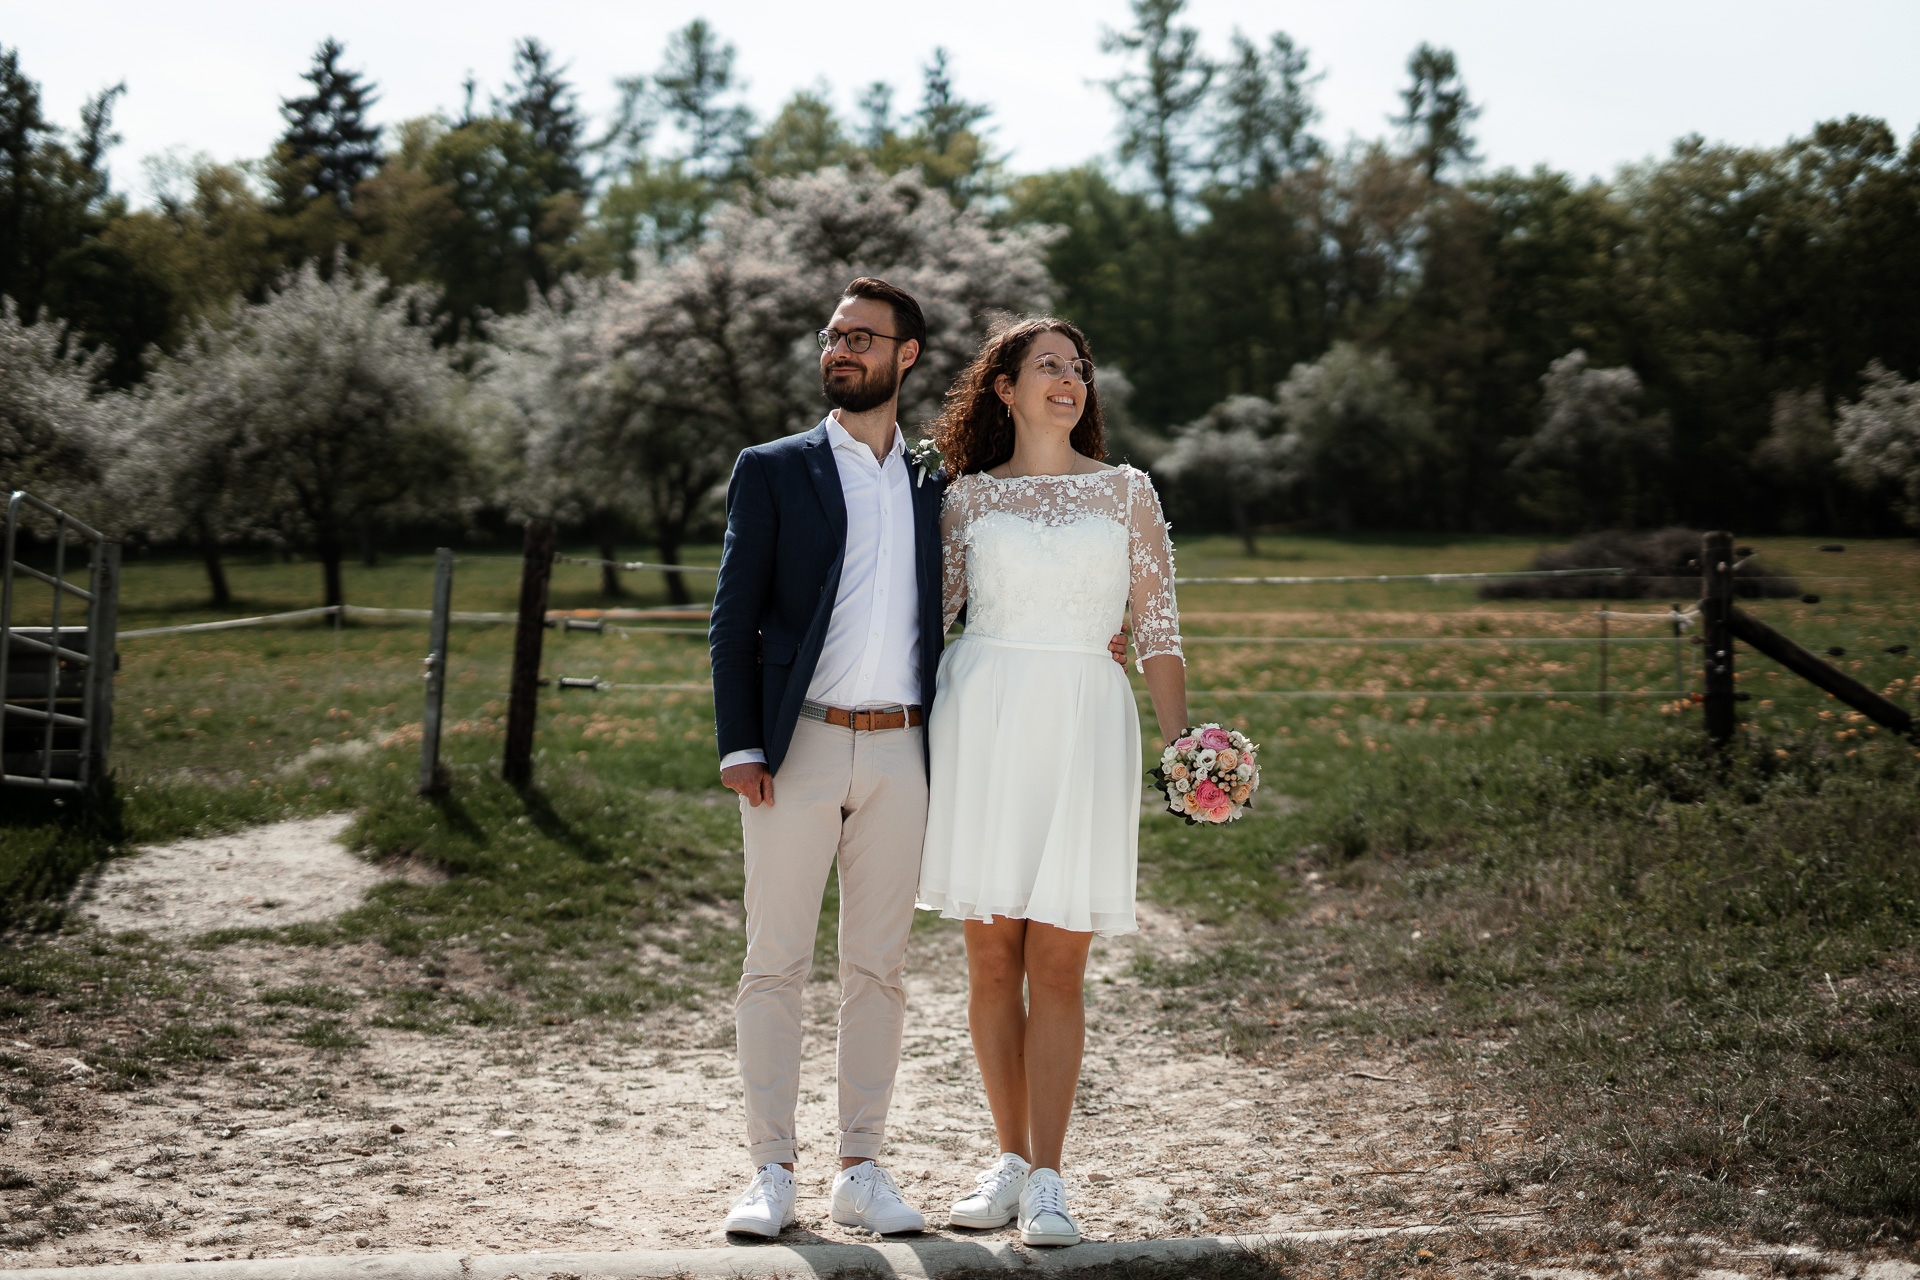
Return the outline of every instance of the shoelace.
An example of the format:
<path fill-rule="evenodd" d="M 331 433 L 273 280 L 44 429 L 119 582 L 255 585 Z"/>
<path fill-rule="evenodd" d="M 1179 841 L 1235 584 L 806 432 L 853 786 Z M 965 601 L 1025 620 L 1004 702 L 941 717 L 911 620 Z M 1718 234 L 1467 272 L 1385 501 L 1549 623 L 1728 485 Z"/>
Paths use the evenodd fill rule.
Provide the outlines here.
<path fill-rule="evenodd" d="M 880 1199 L 883 1192 L 897 1202 L 904 1202 L 899 1190 L 890 1173 L 885 1169 L 875 1165 L 869 1177 L 874 1185 L 870 1192 L 869 1205 Z"/>
<path fill-rule="evenodd" d="M 1029 1182 L 1029 1189 L 1033 1198 L 1034 1218 L 1046 1213 L 1067 1217 L 1065 1202 L 1071 1195 L 1060 1180 L 1050 1178 Z"/>
<path fill-rule="evenodd" d="M 1004 1161 L 976 1176 L 976 1195 L 984 1195 L 990 1198 L 997 1196 L 1003 1189 L 1021 1175 L 1017 1166 Z"/>
<path fill-rule="evenodd" d="M 777 1207 L 778 1199 L 775 1190 L 775 1178 L 763 1171 L 757 1171 L 749 1186 L 737 1203 L 737 1207 L 743 1209 L 761 1205 L 771 1208 Z"/>

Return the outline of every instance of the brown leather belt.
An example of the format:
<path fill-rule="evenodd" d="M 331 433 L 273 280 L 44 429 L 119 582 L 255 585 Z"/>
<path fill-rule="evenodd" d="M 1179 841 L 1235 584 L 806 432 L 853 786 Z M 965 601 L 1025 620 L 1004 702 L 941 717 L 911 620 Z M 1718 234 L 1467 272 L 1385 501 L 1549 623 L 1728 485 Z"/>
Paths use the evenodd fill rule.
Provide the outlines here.
<path fill-rule="evenodd" d="M 831 725 L 861 731 L 892 730 L 919 726 L 923 723 L 922 708 L 918 706 L 896 706 L 888 708 L 851 711 L 811 702 L 803 702 L 800 712 L 802 716 Z"/>

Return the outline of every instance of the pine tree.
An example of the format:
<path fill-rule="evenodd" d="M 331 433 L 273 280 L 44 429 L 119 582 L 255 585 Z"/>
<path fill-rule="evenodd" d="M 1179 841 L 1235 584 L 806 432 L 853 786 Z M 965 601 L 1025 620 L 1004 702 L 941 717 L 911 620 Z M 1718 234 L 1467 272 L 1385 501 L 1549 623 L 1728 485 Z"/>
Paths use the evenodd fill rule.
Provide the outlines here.
<path fill-rule="evenodd" d="M 565 67 L 554 66 L 552 53 L 530 36 L 518 42 L 514 58 L 514 81 L 509 87 L 509 97 L 497 107 L 509 118 L 524 126 L 538 148 L 553 158 L 553 188 L 584 193 L 587 183 L 581 165 L 583 122 L 573 89 L 564 77 Z"/>
<path fill-rule="evenodd" d="M 690 169 L 717 177 L 733 170 L 744 152 L 753 117 L 743 105 L 726 105 L 722 100 L 739 89 L 733 74 L 734 48 L 719 37 L 704 19 L 696 19 L 670 37 L 664 64 L 653 80 L 665 111 L 687 140 L 682 158 Z"/>
<path fill-rule="evenodd" d="M 1119 155 L 1123 163 L 1143 163 L 1164 211 L 1173 214 L 1185 194 L 1184 179 L 1195 167 L 1191 137 L 1193 116 L 1205 101 L 1214 69 L 1198 48 L 1198 31 L 1174 24 L 1185 6 L 1185 0 L 1133 0 L 1136 28 L 1129 32 L 1105 32 L 1103 51 L 1138 56 L 1143 64 L 1105 83 L 1122 113 Z"/>
<path fill-rule="evenodd" d="M 861 120 L 859 135 L 861 145 L 871 152 L 879 152 L 896 137 L 893 113 L 893 87 L 885 81 L 874 81 L 863 90 L 857 105 Z"/>
<path fill-rule="evenodd" d="M 1429 181 L 1437 182 L 1445 169 L 1454 164 L 1472 164 L 1478 159 L 1468 127 L 1482 109 L 1471 103 L 1452 52 L 1422 43 L 1409 58 L 1407 66 L 1411 83 L 1400 93 L 1406 106 L 1405 114 L 1391 119 L 1411 135 L 1414 156 L 1419 160 Z"/>
<path fill-rule="evenodd" d="M 912 160 L 923 168 L 930 184 L 944 190 L 956 205 L 963 207 L 992 189 L 999 160 L 988 151 L 977 125 L 990 115 L 990 108 L 960 98 L 954 90 L 947 49 L 937 46 L 923 72 L 922 100 L 912 141 Z"/>
<path fill-rule="evenodd" d="M 19 299 L 26 308 L 25 319 L 31 323 L 40 304 L 40 272 L 33 267 L 35 227 L 46 198 L 42 148 L 55 134 L 42 114 L 38 85 L 21 72 L 17 50 L 0 48 L 0 293 Z"/>
<path fill-rule="evenodd" d="M 973 126 L 991 113 L 989 107 L 968 102 L 955 95 L 949 64 L 950 55 L 944 47 L 936 47 L 924 71 L 922 102 L 918 118 L 928 146 L 937 153 L 946 153 L 962 133 L 971 131 Z"/>
<path fill-rule="evenodd" d="M 374 85 L 364 82 L 359 72 L 346 70 L 338 64 L 345 47 L 330 36 L 317 49 L 311 68 L 302 75 L 312 88 L 310 95 L 283 100 L 281 112 L 288 125 L 281 141 L 291 168 L 299 175 L 300 186 L 293 196 L 300 203 L 324 197 L 332 200 L 343 213 L 349 208 L 357 184 L 377 172 L 385 160 L 379 145 L 380 129 L 367 121 L 367 112 L 377 99 Z"/>
<path fill-rule="evenodd" d="M 1237 31 L 1233 38 L 1234 55 L 1223 69 L 1226 79 L 1220 90 L 1220 112 L 1214 126 L 1213 166 L 1230 181 L 1244 187 L 1273 188 L 1284 174 L 1303 167 L 1324 154 L 1324 144 L 1307 130 L 1320 113 L 1312 100 L 1312 89 L 1325 74 L 1307 75 L 1308 55 L 1284 32 L 1273 33 L 1267 53 Z"/>

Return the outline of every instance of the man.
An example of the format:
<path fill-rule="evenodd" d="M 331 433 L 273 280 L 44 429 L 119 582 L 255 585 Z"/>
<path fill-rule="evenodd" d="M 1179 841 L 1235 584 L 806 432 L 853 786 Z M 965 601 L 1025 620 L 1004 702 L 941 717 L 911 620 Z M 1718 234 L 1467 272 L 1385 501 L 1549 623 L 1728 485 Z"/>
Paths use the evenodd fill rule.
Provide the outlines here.
<path fill-rule="evenodd" d="M 831 1219 L 882 1233 L 920 1231 L 926 1223 L 878 1163 L 897 1064 L 904 1012 L 903 961 L 918 883 L 927 809 L 924 709 L 932 704 L 943 633 L 939 523 L 943 478 L 914 475 L 896 419 L 900 384 L 921 355 L 927 331 L 918 302 L 894 285 L 865 276 L 849 283 L 820 339 L 822 388 L 834 410 L 810 431 L 741 452 L 728 488 L 728 524 L 711 621 L 711 653 L 722 783 L 741 796 L 746 885 L 747 949 L 736 1005 L 737 1045 L 754 1176 L 725 1221 L 727 1231 L 773 1237 L 795 1220 L 795 1114 L 802 1043 L 802 1003 L 827 873 L 837 859 L 840 879 L 838 1081 L 840 1172 L 832 1185 Z M 1125 637 L 1114 637 L 1115 658 L 1124 662 Z"/>
<path fill-rule="evenodd" d="M 725 1223 L 727 1231 L 773 1237 L 794 1221 L 795 1110 L 802 1043 L 802 1000 L 827 872 L 837 858 L 840 866 L 840 1011 L 837 1060 L 841 1169 L 832 1190 L 832 1220 L 884 1233 L 921 1230 L 926 1223 L 879 1165 L 904 1016 L 903 961 L 916 893 L 928 798 L 922 710 L 931 703 L 941 634 L 940 481 L 913 482 L 896 418 L 900 383 L 919 358 L 927 329 L 914 298 L 882 280 L 862 277 L 849 284 L 821 338 L 822 387 L 834 411 L 811 431 L 742 452 L 728 487 L 728 529 L 711 621 L 712 664 L 722 783 L 741 795 L 746 880 L 747 952 L 737 998 L 737 1047 L 755 1175 Z"/>

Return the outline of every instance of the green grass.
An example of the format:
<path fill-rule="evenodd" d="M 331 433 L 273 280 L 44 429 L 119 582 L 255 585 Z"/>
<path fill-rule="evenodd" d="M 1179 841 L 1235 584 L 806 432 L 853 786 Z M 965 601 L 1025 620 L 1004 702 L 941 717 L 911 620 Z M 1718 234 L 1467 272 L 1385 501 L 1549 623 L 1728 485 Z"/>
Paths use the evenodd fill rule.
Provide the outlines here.
<path fill-rule="evenodd" d="M 1718 758 L 1702 750 L 1697 709 L 1677 695 L 1672 642 L 1610 646 L 1608 715 L 1591 698 L 1511 696 L 1598 687 L 1597 621 L 1592 602 L 1480 602 L 1466 583 L 1183 588 L 1194 718 L 1233 722 L 1263 744 L 1264 794 L 1252 817 L 1223 831 L 1143 821 L 1142 892 L 1221 927 L 1222 949 L 1151 976 L 1167 986 L 1169 1012 L 1239 1053 L 1276 1054 L 1276 1009 L 1422 1047 L 1462 1082 L 1529 1107 L 1530 1147 L 1484 1153 L 1488 1185 L 1543 1176 L 1588 1190 L 1590 1217 L 1858 1238 L 1915 1231 L 1915 961 L 1916 765 L 1910 750 L 1743 650 L 1744 742 Z M 446 797 L 415 797 L 424 624 L 274 627 L 123 642 L 111 799 L 87 805 L 10 791 L 0 823 L 0 913 L 23 926 L 0 956 L 0 1024 L 51 1028 L 144 999 L 159 1017 L 141 1044 L 88 1044 L 87 1058 L 123 1083 L 233 1052 L 221 996 L 192 987 L 198 949 L 258 938 L 297 946 L 370 941 L 409 963 L 365 998 L 299 984 L 257 993 L 303 1045 L 346 1054 L 370 1026 L 438 1033 L 531 1019 L 617 1022 L 654 1007 L 723 1000 L 741 943 L 703 907 L 740 896 L 739 829 L 732 798 L 717 787 L 709 698 L 661 691 L 542 694 L 534 788 L 518 793 L 497 780 L 511 627 L 456 626 L 450 651 Z M 324 924 L 230 930 L 181 948 L 60 931 L 59 900 L 98 860 L 130 845 L 351 808 L 360 849 L 440 869 L 438 883 L 388 882 L 355 910 Z M 1826 557 L 1808 540 L 1766 539 L 1761 548 L 1823 598 L 1746 606 L 1910 706 L 1920 677 L 1920 553 L 1911 542 L 1869 543 Z M 1265 538 L 1253 559 L 1227 538 L 1182 540 L 1180 572 L 1200 576 L 1383 574 L 1524 568 L 1535 542 L 1502 537 Z M 702 637 L 547 632 L 545 671 L 631 684 L 705 683 Z M 153 558 L 129 562 L 121 616 L 127 629 L 210 619 L 197 563 Z M 317 566 L 235 559 L 236 614 L 316 604 Z M 348 566 L 349 601 L 421 608 L 431 585 L 431 557 L 406 555 L 373 570 Z M 516 558 L 461 563 L 455 608 L 511 610 Z M 496 995 L 454 989 L 439 958 L 453 947 L 479 954 L 501 987 Z M 593 569 L 557 567 L 554 607 L 600 605 Z M 1419 638 L 1415 645 L 1206 643 L 1207 636 Z M 630 575 L 631 605 L 664 603 L 658 575 Z M 1507 1047 L 1485 1064 L 1456 1048 L 1496 1032 Z M 1613 637 L 1666 637 L 1657 620 L 1613 622 Z M 1315 924 L 1303 904 L 1344 903 L 1338 922 Z M 1682 644 L 1683 680 L 1697 681 L 1698 648 Z M 1376 1249 L 1370 1271 L 1414 1265 Z M 820 963 L 831 963 L 831 918 L 821 931 Z M 1325 1259 L 1260 1264 L 1318 1271 Z"/>
<path fill-rule="evenodd" d="M 1788 1237 L 1811 1233 L 1854 1244 L 1886 1229 L 1911 1237 L 1920 1221 L 1920 764 L 1911 745 L 1882 740 L 1854 749 L 1809 735 L 1752 735 L 1723 753 L 1708 751 L 1693 728 L 1611 726 L 1604 734 L 1565 724 L 1505 727 L 1466 741 L 1402 727 L 1376 729 L 1399 749 L 1321 783 L 1316 802 L 1259 838 L 1251 826 L 1194 858 L 1192 835 L 1154 840 L 1146 871 L 1155 897 L 1188 904 L 1226 924 L 1234 943 L 1195 962 L 1151 973 L 1232 1051 L 1285 1059 L 1284 1010 L 1308 1009 L 1321 1025 L 1421 1050 L 1453 1072 L 1461 1089 L 1492 1088 L 1527 1107 L 1527 1139 L 1519 1150 L 1485 1152 L 1488 1180 L 1554 1181 L 1588 1192 L 1587 1214 Z M 1331 887 L 1317 901 L 1342 908 L 1339 923 L 1313 926 L 1295 909 L 1315 881 Z M 1461 1048 L 1490 1035 L 1507 1037 L 1499 1055 L 1484 1063 Z"/>

